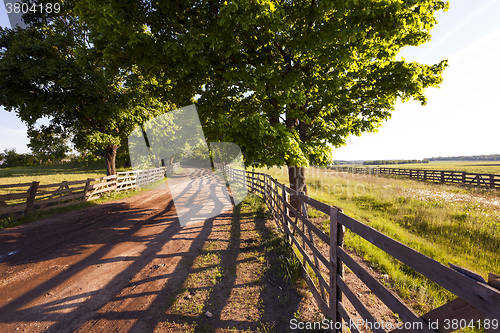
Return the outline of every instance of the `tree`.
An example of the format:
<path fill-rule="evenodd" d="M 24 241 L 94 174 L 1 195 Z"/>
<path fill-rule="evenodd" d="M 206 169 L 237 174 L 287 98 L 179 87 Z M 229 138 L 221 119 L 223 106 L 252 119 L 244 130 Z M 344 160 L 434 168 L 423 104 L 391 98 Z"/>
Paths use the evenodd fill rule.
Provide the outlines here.
<path fill-rule="evenodd" d="M 154 86 L 155 82 L 145 80 L 139 71 L 132 66 L 124 67 L 119 60 L 103 57 L 99 50 L 88 39 L 88 25 L 74 14 L 72 2 L 64 2 L 59 13 L 38 15 L 31 13 L 23 17 L 30 25 L 25 29 L 0 29 L 0 103 L 9 111 L 15 110 L 20 119 L 27 124 L 30 131 L 36 136 L 35 123 L 43 117 L 48 117 L 50 121 L 49 130 L 70 138 L 77 149 L 89 149 L 100 152 L 106 157 L 108 175 L 116 173 L 115 162 L 116 153 L 122 138 L 126 138 L 134 127 L 152 117 L 166 111 L 169 105 L 149 96 L 149 86 Z"/>
<path fill-rule="evenodd" d="M 33 155 L 25 153 L 26 154 L 18 154 L 15 148 L 11 149 L 5 149 L 3 153 L 0 153 L 0 165 L 3 167 L 10 167 L 29 166 L 33 166 L 39 163 Z"/>
<path fill-rule="evenodd" d="M 407 46 L 417 46 L 431 39 L 430 31 L 437 22 L 434 16 L 436 11 L 447 10 L 448 2 L 436 0 L 390 0 L 382 1 L 360 0 L 326 1 L 231 0 L 227 1 L 205 0 L 170 1 L 147 3 L 138 0 L 101 2 L 96 0 L 88 0 L 78 5 L 78 11 L 92 27 L 91 37 L 94 42 L 104 47 L 103 53 L 111 57 L 121 54 L 146 72 L 161 78 L 169 78 L 172 89 L 190 96 L 199 93 L 198 105 L 206 136 L 212 141 L 231 141 L 241 146 L 247 165 L 255 161 L 263 165 L 288 165 L 291 189 L 307 190 L 303 168 L 311 164 L 322 165 L 331 164 L 332 148 L 344 145 L 348 136 L 376 130 L 391 115 L 398 100 L 407 101 L 412 98 L 426 104 L 425 88 L 438 86 L 442 81 L 442 72 L 447 65 L 446 61 L 431 65 L 397 59 L 398 51 Z M 123 22 L 127 22 L 125 30 L 116 28 Z"/>
<path fill-rule="evenodd" d="M 62 133 L 58 133 L 47 126 L 42 126 L 38 129 L 32 128 L 28 130 L 28 135 L 30 138 L 30 142 L 28 145 L 32 152 L 38 159 L 42 163 L 54 162 L 62 160 L 71 149 L 67 145 L 68 138 Z"/>

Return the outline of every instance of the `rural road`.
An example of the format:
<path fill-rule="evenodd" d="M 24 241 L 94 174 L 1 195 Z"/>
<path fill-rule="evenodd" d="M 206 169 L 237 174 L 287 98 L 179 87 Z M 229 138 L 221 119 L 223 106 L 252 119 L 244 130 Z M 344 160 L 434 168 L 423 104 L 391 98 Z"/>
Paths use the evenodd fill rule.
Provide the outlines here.
<path fill-rule="evenodd" d="M 168 178 L 168 182 L 163 185 L 168 186 L 172 197 L 179 221 L 182 227 L 189 223 L 198 222 L 202 222 L 210 218 L 218 215 L 225 211 L 232 209 L 232 204 L 229 194 L 225 185 L 225 181 L 210 169 L 200 168 L 183 168 L 181 173 L 177 173 Z"/>
<path fill-rule="evenodd" d="M 224 213 L 206 220 L 200 219 L 182 228 L 177 217 L 171 194 L 163 189 L 152 190 L 135 196 L 55 216 L 10 229 L 0 230 L 0 332 L 144 332 L 154 329 L 165 307 L 168 294 L 181 288 L 190 266 L 185 264 L 193 260 L 211 233 L 214 224 L 230 222 L 232 211 L 217 182 L 205 177 L 202 181 L 193 179 L 189 187 L 181 186 L 171 189 L 174 195 L 198 206 L 198 212 L 213 216 L 216 211 Z M 222 199 L 207 206 L 198 198 L 199 194 Z"/>

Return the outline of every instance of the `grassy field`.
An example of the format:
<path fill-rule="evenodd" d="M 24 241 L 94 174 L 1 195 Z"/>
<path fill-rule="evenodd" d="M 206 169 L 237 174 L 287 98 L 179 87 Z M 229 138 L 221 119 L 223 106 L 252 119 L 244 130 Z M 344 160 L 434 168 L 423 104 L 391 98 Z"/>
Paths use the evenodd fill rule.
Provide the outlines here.
<path fill-rule="evenodd" d="M 36 221 L 40 219 L 56 215 L 62 213 L 72 211 L 83 208 L 103 203 L 128 197 L 139 194 L 139 193 L 148 190 L 143 188 L 133 190 L 118 192 L 104 193 L 100 198 L 89 202 L 79 202 L 67 207 L 56 208 L 49 210 L 40 212 L 36 210 L 29 214 L 25 216 L 23 215 L 19 216 L 15 215 L 8 216 L 0 219 L 0 229 L 13 227 L 19 225 Z"/>
<path fill-rule="evenodd" d="M 453 171 L 462 171 L 472 173 L 500 174 L 500 161 L 491 161 L 493 162 L 485 161 L 435 161 L 437 162 L 423 163 L 409 164 L 381 165 L 380 167 L 396 168 L 407 169 L 419 169 Z M 357 167 L 378 167 L 376 166 L 366 166 L 357 164 L 359 165 L 351 165 Z"/>
<path fill-rule="evenodd" d="M 42 184 L 58 183 L 62 181 L 68 181 L 83 180 L 89 178 L 97 178 L 106 176 L 106 168 L 75 168 L 68 164 L 64 164 L 60 165 L 49 165 L 30 167 L 0 168 L 0 185 L 5 184 L 25 183 L 29 182 L 38 181 Z M 121 168 L 116 171 L 122 171 L 125 169 Z"/>
<path fill-rule="evenodd" d="M 500 195 L 498 191 L 427 183 L 406 179 L 395 179 L 314 169 L 309 169 L 307 176 L 309 196 L 326 203 L 342 207 L 345 213 L 397 240 L 425 254 L 446 265 L 450 262 L 477 272 L 487 279 L 488 272 L 500 274 Z M 346 232 L 345 244 L 369 261 L 376 268 L 391 277 L 393 287 L 403 298 L 407 299 L 418 313 L 422 314 L 451 300 L 454 296 L 353 233 Z M 286 169 L 261 169 L 283 183 L 287 183 Z M 321 213 L 313 210 L 310 217 L 321 217 Z M 325 221 L 323 227 L 327 231 L 329 223 Z"/>
<path fill-rule="evenodd" d="M 84 180 L 88 178 L 98 178 L 106 176 L 106 169 L 78 168 L 73 168 L 68 164 L 63 165 L 53 165 L 32 167 L 0 168 L 0 185 L 7 184 L 29 183 L 34 181 L 38 181 L 42 184 L 50 184 L 59 183 L 63 181 L 69 181 Z M 119 193 L 111 193 L 103 195 L 100 199 L 90 202 L 85 202 L 77 203 L 68 207 L 59 208 L 55 208 L 49 211 L 38 212 L 36 210 L 27 216 L 21 216 L 13 215 L 0 219 L 0 229 L 14 226 L 35 221 L 42 218 L 69 211 L 134 195 L 145 189 L 132 190 Z M 0 194 L 17 193 L 21 191 L 27 191 L 27 186 L 14 189 L 0 189 Z M 20 203 L 26 199 L 10 200 L 8 204 Z M 124 171 L 120 169 L 116 171 Z"/>

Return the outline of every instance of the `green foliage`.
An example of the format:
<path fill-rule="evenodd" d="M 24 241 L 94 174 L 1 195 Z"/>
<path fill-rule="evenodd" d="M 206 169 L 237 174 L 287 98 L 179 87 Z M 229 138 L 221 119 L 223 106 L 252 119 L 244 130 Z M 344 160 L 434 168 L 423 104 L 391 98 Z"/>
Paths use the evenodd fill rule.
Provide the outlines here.
<path fill-rule="evenodd" d="M 293 285 L 301 276 L 301 264 L 300 262 L 295 255 L 291 254 L 290 255 L 284 256 L 283 257 L 280 266 L 280 273 L 283 277 L 286 280 L 288 280 L 291 281 Z"/>
<path fill-rule="evenodd" d="M 210 141 L 224 141 L 236 143 L 241 147 L 246 163 L 256 162 L 266 165 L 323 165 L 331 163 L 331 147 L 343 146 L 348 136 L 376 130 L 390 116 L 398 99 L 406 101 L 412 98 L 426 104 L 425 88 L 439 86 L 447 61 L 429 65 L 397 59 L 398 52 L 406 46 L 417 46 L 430 40 L 430 32 L 436 23 L 434 12 L 447 9 L 448 3 L 440 0 L 390 1 L 378 2 L 365 0 L 347 1 L 313 1 L 233 0 L 220 2 L 191 0 L 147 3 L 137 0 L 105 3 L 95 0 L 80 1 L 75 9 L 89 25 L 91 42 L 98 46 L 105 58 L 120 59 L 137 65 L 140 71 L 152 75 L 181 105 L 199 93 L 197 104 L 206 135 Z"/>
<path fill-rule="evenodd" d="M 67 144 L 68 139 L 66 135 L 56 132 L 50 127 L 43 126 L 39 129 L 33 129 L 35 128 L 28 129 L 28 135 L 30 138 L 30 142 L 28 146 L 32 151 L 34 156 L 42 163 L 54 162 L 62 160 L 70 150 Z"/>
<path fill-rule="evenodd" d="M 492 154 L 490 155 L 483 155 L 461 156 L 435 157 L 429 158 L 426 160 L 433 161 L 500 161 L 500 154 Z"/>
<path fill-rule="evenodd" d="M 152 117 L 168 110 L 169 106 L 165 103 L 151 97 L 148 93 L 156 82 L 144 78 L 137 68 L 131 65 L 125 68 L 120 60 L 104 58 L 97 46 L 89 40 L 89 30 L 87 24 L 75 15 L 73 3 L 69 2 L 63 5 L 59 14 L 46 15 L 38 17 L 33 13 L 30 18 L 32 25 L 26 29 L 10 29 L 0 28 L 0 103 L 8 111 L 15 111 L 21 120 L 27 124 L 32 140 L 30 144 L 37 154 L 60 155 L 63 149 L 61 145 L 66 137 L 70 138 L 77 149 L 81 151 L 89 150 L 111 156 L 120 144 L 121 139 L 127 137 L 134 127 Z M 47 117 L 51 124 L 47 127 L 36 130 L 36 122 L 43 117 Z M 114 171 L 114 160 L 108 167 L 108 173 Z M 41 146 L 47 142 L 48 151 L 43 151 Z M 41 145 L 36 141 L 41 138 L 45 141 Z"/>
<path fill-rule="evenodd" d="M 422 163 L 429 163 L 428 159 L 424 160 L 371 160 L 365 161 L 364 160 L 363 165 L 382 165 L 399 164 L 403 164 Z"/>
<path fill-rule="evenodd" d="M 106 169 L 106 162 L 103 157 L 95 154 L 90 151 L 84 153 L 77 156 L 73 156 L 70 163 L 72 167 L 76 168 L 95 169 L 97 168 L 102 169 Z"/>
<path fill-rule="evenodd" d="M 5 149 L 3 153 L 0 153 L 0 160 L 2 168 L 6 168 L 22 166 L 34 166 L 40 164 L 37 158 L 31 154 L 23 153 L 25 154 L 18 154 L 15 148 L 12 149 Z"/>
<path fill-rule="evenodd" d="M 279 275 L 285 280 L 291 281 L 293 285 L 294 283 L 302 277 L 301 270 L 301 263 L 298 259 L 292 247 L 285 238 L 282 234 L 272 233 L 270 238 L 267 239 L 264 245 L 266 249 L 266 251 L 271 252 L 278 254 L 279 264 Z"/>

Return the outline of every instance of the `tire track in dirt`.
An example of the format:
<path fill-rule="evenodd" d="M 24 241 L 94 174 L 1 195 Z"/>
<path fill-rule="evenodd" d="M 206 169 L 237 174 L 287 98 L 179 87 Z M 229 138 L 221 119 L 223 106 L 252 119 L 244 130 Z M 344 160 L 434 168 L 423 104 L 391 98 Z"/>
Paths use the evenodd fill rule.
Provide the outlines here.
<path fill-rule="evenodd" d="M 179 262 L 192 256 L 193 249 L 201 247 L 204 239 L 210 234 L 211 222 L 200 223 L 181 228 L 178 222 L 170 195 L 165 191 L 152 191 L 122 200 L 60 215 L 15 228 L 0 231 L 0 255 L 15 251 L 19 251 L 4 257 L 0 267 L 0 332 L 15 332 L 130 331 L 140 331 L 160 310 L 149 307 L 164 289 L 178 278 L 182 278 L 182 268 L 178 268 Z"/>

